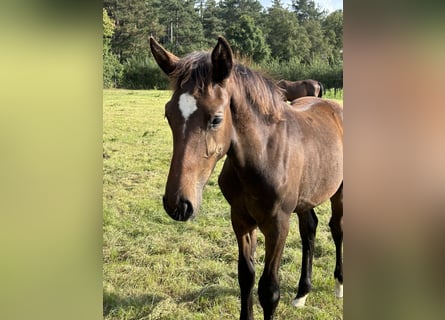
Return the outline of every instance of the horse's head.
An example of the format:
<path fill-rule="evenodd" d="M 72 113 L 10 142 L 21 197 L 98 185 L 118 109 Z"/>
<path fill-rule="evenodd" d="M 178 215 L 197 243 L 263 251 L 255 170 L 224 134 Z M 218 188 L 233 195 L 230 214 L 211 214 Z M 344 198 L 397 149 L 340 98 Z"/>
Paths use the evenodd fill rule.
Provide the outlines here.
<path fill-rule="evenodd" d="M 173 134 L 173 153 L 163 203 L 166 211 L 174 220 L 185 221 L 194 216 L 200 205 L 203 189 L 209 178 L 218 160 L 226 154 L 230 146 L 232 131 L 232 121 L 230 111 L 230 95 L 227 88 L 227 83 L 233 68 L 232 50 L 226 40 L 220 37 L 217 44 L 211 54 L 201 52 L 191 54 L 181 59 L 166 50 L 152 38 L 150 38 L 151 51 L 161 69 L 170 77 L 174 85 L 172 99 L 165 105 L 165 114 Z"/>

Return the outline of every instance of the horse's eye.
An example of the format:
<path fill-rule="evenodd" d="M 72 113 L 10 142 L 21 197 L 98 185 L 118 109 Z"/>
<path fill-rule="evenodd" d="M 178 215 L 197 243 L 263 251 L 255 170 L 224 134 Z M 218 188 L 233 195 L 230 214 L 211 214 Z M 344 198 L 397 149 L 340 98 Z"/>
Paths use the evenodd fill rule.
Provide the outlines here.
<path fill-rule="evenodd" d="M 211 119 L 210 124 L 212 128 L 216 128 L 223 120 L 223 117 L 219 115 L 215 116 L 215 117 Z"/>

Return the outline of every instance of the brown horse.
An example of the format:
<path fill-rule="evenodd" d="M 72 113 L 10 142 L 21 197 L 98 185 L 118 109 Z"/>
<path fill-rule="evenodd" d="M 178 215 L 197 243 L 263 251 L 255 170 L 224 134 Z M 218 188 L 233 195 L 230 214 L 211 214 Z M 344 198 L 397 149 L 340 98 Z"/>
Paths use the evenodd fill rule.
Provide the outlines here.
<path fill-rule="evenodd" d="M 291 107 L 282 100 L 281 92 L 274 82 L 234 61 L 232 51 L 226 40 L 221 37 L 211 53 L 194 52 L 181 59 L 167 51 L 151 37 L 150 44 L 152 52 L 161 69 L 171 78 L 173 86 L 173 95 L 165 107 L 165 115 L 173 133 L 173 154 L 163 202 L 166 211 L 174 220 L 185 221 L 193 217 L 199 209 L 203 189 L 219 159 L 227 155 L 219 180 L 219 184 L 223 194 L 231 206 L 231 218 L 239 249 L 238 276 L 241 294 L 241 308 L 240 319 L 253 319 L 253 306 L 252 291 L 255 280 L 254 255 L 256 244 L 256 232 L 257 226 L 265 236 L 265 267 L 258 285 L 258 293 L 265 319 L 272 319 L 280 298 L 278 271 L 286 238 L 288 234 L 291 212 L 297 212 L 299 219 L 299 226 L 303 248 L 301 276 L 293 305 L 302 306 L 311 288 L 312 261 L 317 220 L 314 208 L 326 200 L 331 199 L 332 216 L 329 224 L 336 247 L 336 265 L 334 273 L 338 285 L 337 296 L 341 295 L 340 289 L 343 283 L 342 264 L 342 215 L 343 145 L 342 108 L 336 103 L 309 96 L 296 101 L 297 108 Z"/>
<path fill-rule="evenodd" d="M 307 80 L 294 81 L 282 80 L 278 81 L 277 84 L 279 87 L 283 89 L 285 97 L 288 101 L 292 101 L 296 99 L 301 97 L 308 96 L 322 97 L 324 88 L 320 81 L 309 79 Z"/>

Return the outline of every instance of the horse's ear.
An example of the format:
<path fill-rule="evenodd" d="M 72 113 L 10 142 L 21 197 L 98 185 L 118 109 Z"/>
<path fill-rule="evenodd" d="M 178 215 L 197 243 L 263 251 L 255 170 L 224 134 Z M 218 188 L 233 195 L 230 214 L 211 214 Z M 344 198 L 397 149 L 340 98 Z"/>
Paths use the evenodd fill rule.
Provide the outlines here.
<path fill-rule="evenodd" d="M 163 48 L 153 37 L 150 37 L 150 45 L 151 51 L 156 61 L 159 66 L 167 75 L 171 75 L 171 73 L 175 70 L 177 63 L 180 59 L 172 53 Z"/>
<path fill-rule="evenodd" d="M 231 48 L 229 44 L 226 39 L 219 35 L 217 44 L 212 52 L 211 57 L 213 69 L 212 74 L 212 78 L 215 83 L 222 84 L 224 80 L 229 77 L 233 67 L 233 56 Z"/>

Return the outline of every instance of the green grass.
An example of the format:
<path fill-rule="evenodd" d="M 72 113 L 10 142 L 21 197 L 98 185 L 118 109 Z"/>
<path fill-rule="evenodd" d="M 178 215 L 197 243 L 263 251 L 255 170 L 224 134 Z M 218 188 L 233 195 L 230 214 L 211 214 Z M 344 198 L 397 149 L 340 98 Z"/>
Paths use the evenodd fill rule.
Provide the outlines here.
<path fill-rule="evenodd" d="M 323 93 L 323 98 L 339 100 L 340 103 L 343 99 L 343 89 L 333 90 L 335 89 L 326 89 Z"/>
<path fill-rule="evenodd" d="M 239 315 L 239 291 L 237 279 L 237 245 L 230 221 L 229 208 L 217 185 L 217 177 L 222 165 L 222 160 L 217 166 L 204 192 L 202 206 L 196 219 L 185 223 L 173 221 L 163 210 L 162 201 L 172 149 L 171 133 L 164 116 L 164 106 L 170 97 L 170 91 L 156 91 L 104 90 L 103 129 L 103 307 L 104 319 L 237 319 Z M 333 273 L 335 260 L 335 250 L 328 227 L 330 213 L 329 204 L 325 203 L 317 209 L 319 220 L 313 270 L 313 289 L 303 309 L 296 309 L 290 305 L 295 295 L 300 273 L 301 247 L 296 216 L 292 218 L 290 231 L 280 268 L 281 288 L 281 300 L 276 312 L 276 319 L 342 319 L 343 301 L 335 298 Z M 256 258 L 257 282 L 262 272 L 264 256 L 264 237 L 259 233 Z M 258 301 L 256 284 L 254 314 L 257 319 L 262 319 L 262 312 Z"/>

